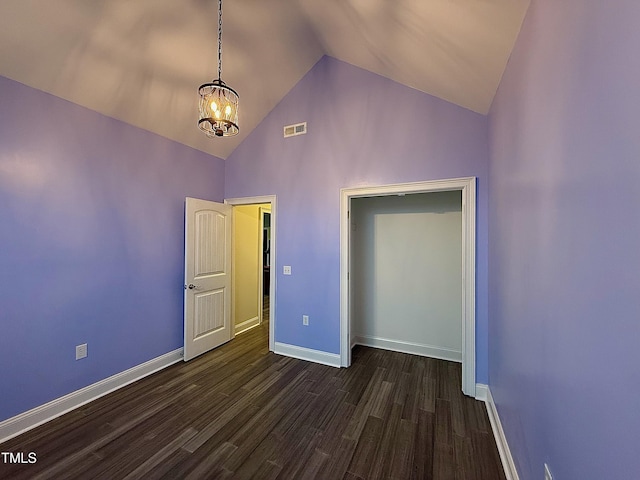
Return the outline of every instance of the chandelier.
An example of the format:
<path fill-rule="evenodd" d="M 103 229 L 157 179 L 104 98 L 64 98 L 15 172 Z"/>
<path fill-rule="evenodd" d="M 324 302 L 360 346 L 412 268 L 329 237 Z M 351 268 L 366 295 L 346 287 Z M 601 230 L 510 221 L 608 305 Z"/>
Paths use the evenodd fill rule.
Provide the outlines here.
<path fill-rule="evenodd" d="M 199 116 L 198 127 L 209 137 L 233 136 L 239 133 L 238 120 L 238 108 L 239 98 L 237 92 L 223 82 L 221 78 L 222 34 L 222 0 L 219 0 L 218 17 L 218 78 L 209 83 L 205 83 L 199 87 Z"/>

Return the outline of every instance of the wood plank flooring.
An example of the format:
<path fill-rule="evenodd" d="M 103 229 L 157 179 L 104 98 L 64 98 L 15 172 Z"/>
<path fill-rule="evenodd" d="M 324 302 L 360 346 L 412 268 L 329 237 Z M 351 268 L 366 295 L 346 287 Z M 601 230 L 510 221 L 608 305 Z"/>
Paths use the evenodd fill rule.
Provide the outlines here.
<path fill-rule="evenodd" d="M 462 395 L 460 364 L 363 347 L 354 348 L 352 368 L 337 369 L 268 353 L 268 323 L 240 335 L 231 342 L 188 363 L 180 363 L 108 395 L 0 445 L 1 452 L 36 452 L 36 464 L 13 465 L 0 462 L 0 478 L 7 479 L 287 479 L 365 480 L 372 479 L 501 480 L 504 476 L 484 404 Z"/>

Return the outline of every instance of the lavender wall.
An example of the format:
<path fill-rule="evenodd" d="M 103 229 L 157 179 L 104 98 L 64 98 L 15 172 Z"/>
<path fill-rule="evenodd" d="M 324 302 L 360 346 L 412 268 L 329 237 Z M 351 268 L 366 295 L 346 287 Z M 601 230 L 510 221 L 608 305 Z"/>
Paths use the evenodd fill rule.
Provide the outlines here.
<path fill-rule="evenodd" d="M 0 77 L 0 379 L 0 421 L 182 346 L 184 199 L 185 195 L 220 201 L 223 197 L 224 167 L 223 161 L 7 79 Z M 75 345 L 87 342 L 88 358 L 75 362 Z"/>
<path fill-rule="evenodd" d="M 340 188 L 469 176 L 478 176 L 478 214 L 477 381 L 487 381 L 487 171 L 488 153 L 487 118 L 332 58 L 323 57 L 229 158 L 225 170 L 225 194 L 226 198 L 273 194 L 277 194 L 277 314 L 276 341 L 339 354 L 339 244 Z M 308 135 L 283 139 L 283 125 L 308 121 Z M 292 265 L 292 276 L 282 276 L 282 265 Z M 302 326 L 302 314 L 310 314 L 310 326 Z"/>
<path fill-rule="evenodd" d="M 593 0 L 533 0 L 490 114 L 490 292 L 489 373 L 490 385 L 522 480 L 543 479 L 543 463 L 548 461 L 555 479 L 631 479 L 640 477 L 640 248 L 640 121 L 640 57 L 637 52 L 640 41 L 640 3 L 634 0 L 620 0 L 610 3 Z"/>

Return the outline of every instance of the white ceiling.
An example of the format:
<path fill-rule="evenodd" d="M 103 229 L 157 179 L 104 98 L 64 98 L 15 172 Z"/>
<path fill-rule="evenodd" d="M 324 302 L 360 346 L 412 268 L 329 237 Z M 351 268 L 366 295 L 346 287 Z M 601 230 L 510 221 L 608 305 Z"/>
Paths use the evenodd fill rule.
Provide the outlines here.
<path fill-rule="evenodd" d="M 325 54 L 373 72 L 480 113 L 487 114 L 530 0 L 226 0 L 223 4 L 223 80 L 240 94 L 240 133 L 237 137 L 208 139 L 197 127 L 197 88 L 217 76 L 217 0 L 1 0 L 0 5 L 0 74 L 25 84 L 211 154 L 225 159 L 301 78 Z"/>

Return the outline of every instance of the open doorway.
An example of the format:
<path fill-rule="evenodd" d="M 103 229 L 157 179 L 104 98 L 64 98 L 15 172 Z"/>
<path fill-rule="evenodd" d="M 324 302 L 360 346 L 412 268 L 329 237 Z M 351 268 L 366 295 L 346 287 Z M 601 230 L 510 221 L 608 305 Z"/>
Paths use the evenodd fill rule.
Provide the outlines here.
<path fill-rule="evenodd" d="M 276 290 L 274 270 L 275 258 L 275 196 L 226 199 L 225 203 L 232 206 L 232 288 L 231 313 L 235 336 L 256 327 L 268 328 L 269 336 L 269 350 L 274 350 L 275 315 L 275 301 Z"/>
<path fill-rule="evenodd" d="M 351 343 L 462 363 L 462 230 L 461 226 L 462 204 L 460 191 L 448 191 L 353 198 L 351 205 L 351 250 L 350 283 L 352 287 L 351 299 Z"/>
<path fill-rule="evenodd" d="M 462 392 L 474 398 L 476 394 L 475 373 L 475 258 L 476 238 L 475 229 L 476 207 L 476 177 L 356 188 L 346 188 L 341 190 L 341 224 L 340 269 L 341 311 L 340 315 L 341 335 L 341 366 L 348 367 L 351 363 L 351 348 L 357 341 L 353 327 L 354 303 L 351 274 L 352 264 L 352 227 L 351 223 L 352 199 L 367 197 L 377 197 L 436 192 L 461 192 L 461 247 L 460 256 L 462 272 L 460 289 L 461 295 L 461 321 L 460 336 L 462 371 Z"/>
<path fill-rule="evenodd" d="M 262 254 L 262 264 L 261 266 L 262 276 L 261 299 L 262 297 L 261 322 L 269 321 L 270 303 L 271 253 L 271 205 L 260 207 L 260 212 L 262 239 L 260 247 Z"/>

